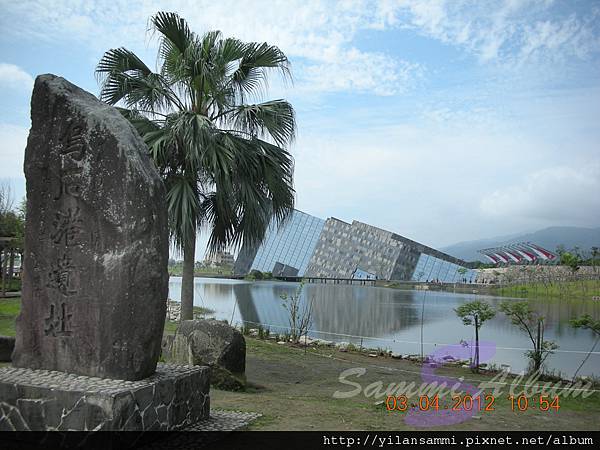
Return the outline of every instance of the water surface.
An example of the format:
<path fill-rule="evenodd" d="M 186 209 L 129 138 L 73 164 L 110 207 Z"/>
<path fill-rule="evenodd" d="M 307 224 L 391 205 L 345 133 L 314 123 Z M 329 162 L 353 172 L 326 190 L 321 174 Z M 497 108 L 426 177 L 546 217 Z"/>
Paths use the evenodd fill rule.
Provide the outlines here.
<path fill-rule="evenodd" d="M 401 290 L 373 287 L 323 284 L 304 284 L 301 301 L 313 300 L 313 321 L 309 335 L 337 342 L 349 342 L 366 347 L 387 349 L 404 354 L 421 354 L 421 317 L 423 312 L 423 346 L 425 354 L 430 354 L 445 345 L 474 340 L 473 327 L 464 326 L 453 310 L 462 303 L 481 298 L 496 307 L 506 298 L 446 292 Z M 282 294 L 293 295 L 299 287 L 298 283 L 271 281 L 250 282 L 224 279 L 195 278 L 195 305 L 207 307 L 215 311 L 214 317 L 238 324 L 244 322 L 251 326 L 260 324 L 278 332 L 284 332 L 289 326 L 287 310 L 283 306 Z M 591 331 L 572 329 L 568 323 L 570 318 L 586 313 L 596 318 L 600 317 L 600 302 L 579 300 L 531 300 L 533 308 L 546 318 L 545 338 L 556 341 L 561 348 L 547 360 L 547 368 L 568 377 L 574 373 L 597 340 Z M 490 363 L 509 365 L 513 373 L 526 369 L 527 361 L 523 353 L 532 346 L 528 336 L 511 323 L 503 314 L 499 313 L 480 328 L 480 340 L 495 342 L 496 352 Z M 594 352 L 580 370 L 579 375 L 600 375 L 600 342 Z M 180 300 L 181 277 L 170 277 L 169 295 L 172 300 Z"/>

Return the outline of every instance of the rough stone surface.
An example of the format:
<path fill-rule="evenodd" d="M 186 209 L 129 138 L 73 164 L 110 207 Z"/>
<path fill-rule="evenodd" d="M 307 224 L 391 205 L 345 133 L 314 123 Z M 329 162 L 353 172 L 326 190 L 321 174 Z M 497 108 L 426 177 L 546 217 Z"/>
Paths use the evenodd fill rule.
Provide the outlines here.
<path fill-rule="evenodd" d="M 194 365 L 208 365 L 212 367 L 220 367 L 234 374 L 241 374 L 245 373 L 246 344 L 243 335 L 237 330 L 224 322 L 216 320 L 189 320 L 181 322 L 176 332 L 171 345 L 170 357 L 173 362 Z"/>
<path fill-rule="evenodd" d="M 212 410 L 209 418 L 198 422 L 185 429 L 187 431 L 234 431 L 244 428 L 252 422 L 263 415 L 259 413 L 235 411 Z"/>
<path fill-rule="evenodd" d="M 31 105 L 32 125 L 25 154 L 25 173 L 27 181 L 27 221 L 26 225 L 22 309 L 17 321 L 16 347 L 12 358 L 14 366 L 54 370 L 93 376 L 132 380 L 148 377 L 154 372 L 160 352 L 168 288 L 168 238 L 165 189 L 147 153 L 147 148 L 135 130 L 116 110 L 60 77 L 43 75 L 36 78 Z"/>
<path fill-rule="evenodd" d="M 0 336 L 0 362 L 7 362 L 11 361 L 11 356 L 14 349 L 15 343 L 15 338 L 10 336 Z"/>
<path fill-rule="evenodd" d="M 33 431 L 75 430 L 79 431 L 106 430 L 140 431 L 145 430 L 173 430 L 187 427 L 209 417 L 209 368 L 163 364 L 159 364 L 156 371 L 151 377 L 136 381 L 116 380 L 67 374 L 63 372 L 17 368 L 0 368 L 0 430 Z"/>
<path fill-rule="evenodd" d="M 234 431 L 246 428 L 250 423 L 259 418 L 261 414 L 255 413 L 232 411 L 218 411 L 212 410 L 209 418 L 198 422 L 190 427 L 186 427 L 183 433 L 169 434 L 165 438 L 154 441 L 137 448 L 145 450 L 161 450 L 165 449 L 186 450 L 196 450 L 200 448 L 234 448 L 229 441 L 219 442 L 219 441 L 228 437 L 228 432 Z"/>

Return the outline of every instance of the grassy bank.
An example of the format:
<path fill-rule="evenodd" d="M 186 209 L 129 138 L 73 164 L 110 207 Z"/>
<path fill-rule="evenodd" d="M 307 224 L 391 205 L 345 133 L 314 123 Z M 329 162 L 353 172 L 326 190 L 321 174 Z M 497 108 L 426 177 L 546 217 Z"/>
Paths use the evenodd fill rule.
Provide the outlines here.
<path fill-rule="evenodd" d="M 523 298 L 560 298 L 591 299 L 594 297 L 600 297 L 600 280 L 581 280 L 579 281 L 565 281 L 543 282 L 519 283 L 503 285 L 484 284 L 431 284 L 404 282 L 382 281 L 377 281 L 376 286 L 394 289 L 407 290 L 416 290 L 439 291 L 462 293 L 490 295 Z"/>
<path fill-rule="evenodd" d="M 552 298 L 569 298 L 590 299 L 594 297 L 600 297 L 600 280 L 583 280 L 579 281 L 565 281 L 549 283 L 526 283 L 495 287 L 489 291 L 493 295 L 526 298 L 535 298 L 539 297 Z"/>
<path fill-rule="evenodd" d="M 386 389 L 404 383 L 413 391 L 423 384 L 422 367 L 418 362 L 394 359 L 388 356 L 371 357 L 363 352 L 343 352 L 334 347 L 315 347 L 305 348 L 279 344 L 274 341 L 247 337 L 246 375 L 249 385 L 245 392 L 233 392 L 211 389 L 211 408 L 262 413 L 263 417 L 251 424 L 250 430 L 393 430 L 416 429 L 405 421 L 407 413 L 385 409 Z M 593 393 L 586 398 L 559 396 L 560 410 L 541 411 L 537 406 L 522 412 L 514 411 L 508 398 L 509 388 L 505 387 L 497 396 L 492 411 L 479 411 L 469 420 L 456 424 L 417 429 L 490 430 L 600 430 L 600 393 Z M 0 334 L 14 335 L 14 321 L 19 311 L 20 299 L 0 299 Z M 493 374 L 474 374 L 460 367 L 443 367 L 436 370 L 436 374 L 450 378 L 452 384 L 462 377 L 465 383 L 475 386 L 492 379 Z M 348 376 L 346 381 L 354 385 L 340 383 L 340 375 L 344 370 L 360 368 L 365 372 L 360 376 Z M 349 392 L 357 389 L 360 385 L 360 392 L 347 398 L 334 398 L 334 392 Z M 442 398 L 439 402 L 440 409 L 453 406 L 452 398 Z M 166 323 L 165 333 L 173 332 L 176 324 Z M 418 407 L 418 394 L 409 398 L 409 403 Z M 509 377 L 504 382 L 515 381 Z"/>
<path fill-rule="evenodd" d="M 19 296 L 15 298 L 8 298 L 0 299 L 0 335 L 11 336 L 15 336 L 15 321 L 20 311 L 21 300 Z"/>
<path fill-rule="evenodd" d="M 390 384 L 413 383 L 418 387 L 423 383 L 420 363 L 386 357 L 371 357 L 363 353 L 345 352 L 326 347 L 304 349 L 246 337 L 247 347 L 246 377 L 250 385 L 246 392 L 230 392 L 211 389 L 211 408 L 259 412 L 264 416 L 249 427 L 253 430 L 382 430 L 415 429 L 405 422 L 406 412 L 388 411 L 385 404 L 385 394 L 379 396 L 365 395 L 376 391 L 383 392 Z M 600 394 L 595 393 L 585 399 L 579 398 L 559 397 L 560 410 L 542 411 L 533 407 L 524 412 L 513 411 L 506 387 L 503 394 L 497 396 L 493 411 L 477 412 L 474 418 L 458 424 L 416 429 L 486 430 L 559 430 L 564 429 L 599 430 Z M 453 367 L 437 369 L 435 373 L 455 379 L 463 376 L 466 383 L 476 386 L 482 382 L 491 380 L 492 375 L 473 374 L 465 368 Z M 346 378 L 362 387 L 360 394 L 346 398 L 333 398 L 335 391 L 348 392 L 356 389 L 355 385 L 342 384 L 339 380 L 340 373 L 351 368 L 364 368 L 364 375 Z M 452 399 L 440 399 L 439 408 L 452 407 Z M 418 406 L 419 397 L 411 397 L 408 402 Z M 377 389 L 365 389 L 374 383 Z"/>

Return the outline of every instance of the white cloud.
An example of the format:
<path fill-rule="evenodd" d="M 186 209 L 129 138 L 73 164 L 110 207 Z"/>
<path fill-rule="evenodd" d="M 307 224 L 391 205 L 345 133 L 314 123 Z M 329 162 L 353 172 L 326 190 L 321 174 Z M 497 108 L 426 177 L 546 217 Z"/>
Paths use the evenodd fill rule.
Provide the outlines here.
<path fill-rule="evenodd" d="M 32 90 L 34 81 L 33 77 L 17 65 L 4 63 L 0 63 L 0 86 L 6 87 L 14 89 Z"/>
<path fill-rule="evenodd" d="M 404 92 L 416 83 L 422 71 L 419 65 L 392 59 L 382 53 L 364 53 L 354 48 L 347 51 L 338 51 L 325 61 L 307 65 L 303 70 L 302 83 L 298 86 L 301 91 L 309 91 L 332 92 L 340 91 L 359 92 L 369 92 L 377 95 L 386 96 Z"/>
<path fill-rule="evenodd" d="M 0 152 L 0 178 L 15 178 L 22 177 L 23 171 L 24 152 L 27 140 L 28 130 L 24 127 L 0 123 L 0 145 L 2 149 Z"/>
<path fill-rule="evenodd" d="M 473 53 L 483 62 L 496 60 L 519 65 L 544 59 L 552 62 L 569 57 L 587 58 L 592 53 L 600 51 L 600 40 L 596 23 L 600 17 L 600 9 L 596 6 L 591 5 L 585 15 L 579 16 L 575 13 L 565 14 L 552 1 L 538 0 L 513 0 L 501 2 L 493 1 L 443 0 L 432 2 L 424 2 L 417 0 L 407 0 L 394 12 L 403 18 L 402 26 L 412 28 L 428 36 L 445 43 L 462 47 Z"/>
<path fill-rule="evenodd" d="M 494 218 L 526 219 L 541 222 L 558 224 L 597 225 L 600 221 L 600 165 L 594 160 L 590 165 L 579 167 L 562 166 L 543 169 L 524 174 L 524 178 L 518 183 L 496 190 L 482 199 L 480 206 L 483 213 Z"/>
<path fill-rule="evenodd" d="M 40 39 L 64 39 L 83 41 L 97 52 L 118 46 L 126 46 L 137 52 L 146 52 L 149 39 L 147 32 L 148 18 L 159 10 L 175 11 L 186 18 L 192 28 L 200 33 L 218 28 L 226 35 L 232 35 L 244 40 L 266 41 L 279 46 L 300 70 L 294 71 L 300 87 L 327 92 L 351 89 L 383 96 L 403 91 L 410 82 L 412 72 L 418 69 L 416 65 L 380 53 L 360 51 L 353 42 L 361 31 L 389 26 L 392 19 L 392 7 L 365 0 L 351 2 L 311 1 L 256 1 L 251 3 L 229 0 L 219 2 L 179 0 L 166 2 L 152 1 L 74 2 L 65 0 L 52 2 L 15 2 L 6 5 L 5 24 L 0 17 L 0 25 L 14 33 L 38 33 Z M 20 18 L 18 26 L 10 21 L 9 17 Z M 154 56 L 153 51 L 146 54 Z"/>

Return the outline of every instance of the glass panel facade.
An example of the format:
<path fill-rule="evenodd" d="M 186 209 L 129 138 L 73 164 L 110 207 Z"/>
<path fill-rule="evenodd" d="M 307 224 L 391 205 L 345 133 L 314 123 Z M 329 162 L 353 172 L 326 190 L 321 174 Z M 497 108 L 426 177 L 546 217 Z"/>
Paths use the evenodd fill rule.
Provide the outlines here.
<path fill-rule="evenodd" d="M 457 282 L 476 282 L 476 271 L 465 267 L 467 263 L 451 256 L 391 232 L 356 221 L 349 223 L 331 217 L 326 221 L 302 212 L 294 210 L 283 224 L 277 227 L 275 221 L 271 223 L 259 248 L 247 249 L 241 252 L 236 263 L 236 274 L 244 275 L 253 270 L 264 272 L 272 272 L 275 277 L 290 277 L 357 278 L 363 279 L 368 278 L 450 283 Z"/>
<path fill-rule="evenodd" d="M 270 224 L 262 244 L 256 254 L 250 270 L 258 270 L 262 272 L 272 272 L 276 262 L 292 267 L 298 270 L 297 276 L 303 276 L 305 272 L 324 225 L 325 221 L 316 217 L 295 210 L 284 223 L 277 227 L 273 220 Z"/>
<path fill-rule="evenodd" d="M 376 275 L 358 268 L 357 268 L 352 275 L 353 280 L 354 279 L 363 279 L 372 280 L 377 279 Z"/>
<path fill-rule="evenodd" d="M 475 282 L 477 274 L 475 270 L 469 269 L 463 274 L 459 272 L 462 266 L 432 256 L 425 253 L 421 253 L 411 279 L 413 281 L 428 282 L 437 281 L 446 283 L 459 282 Z"/>

